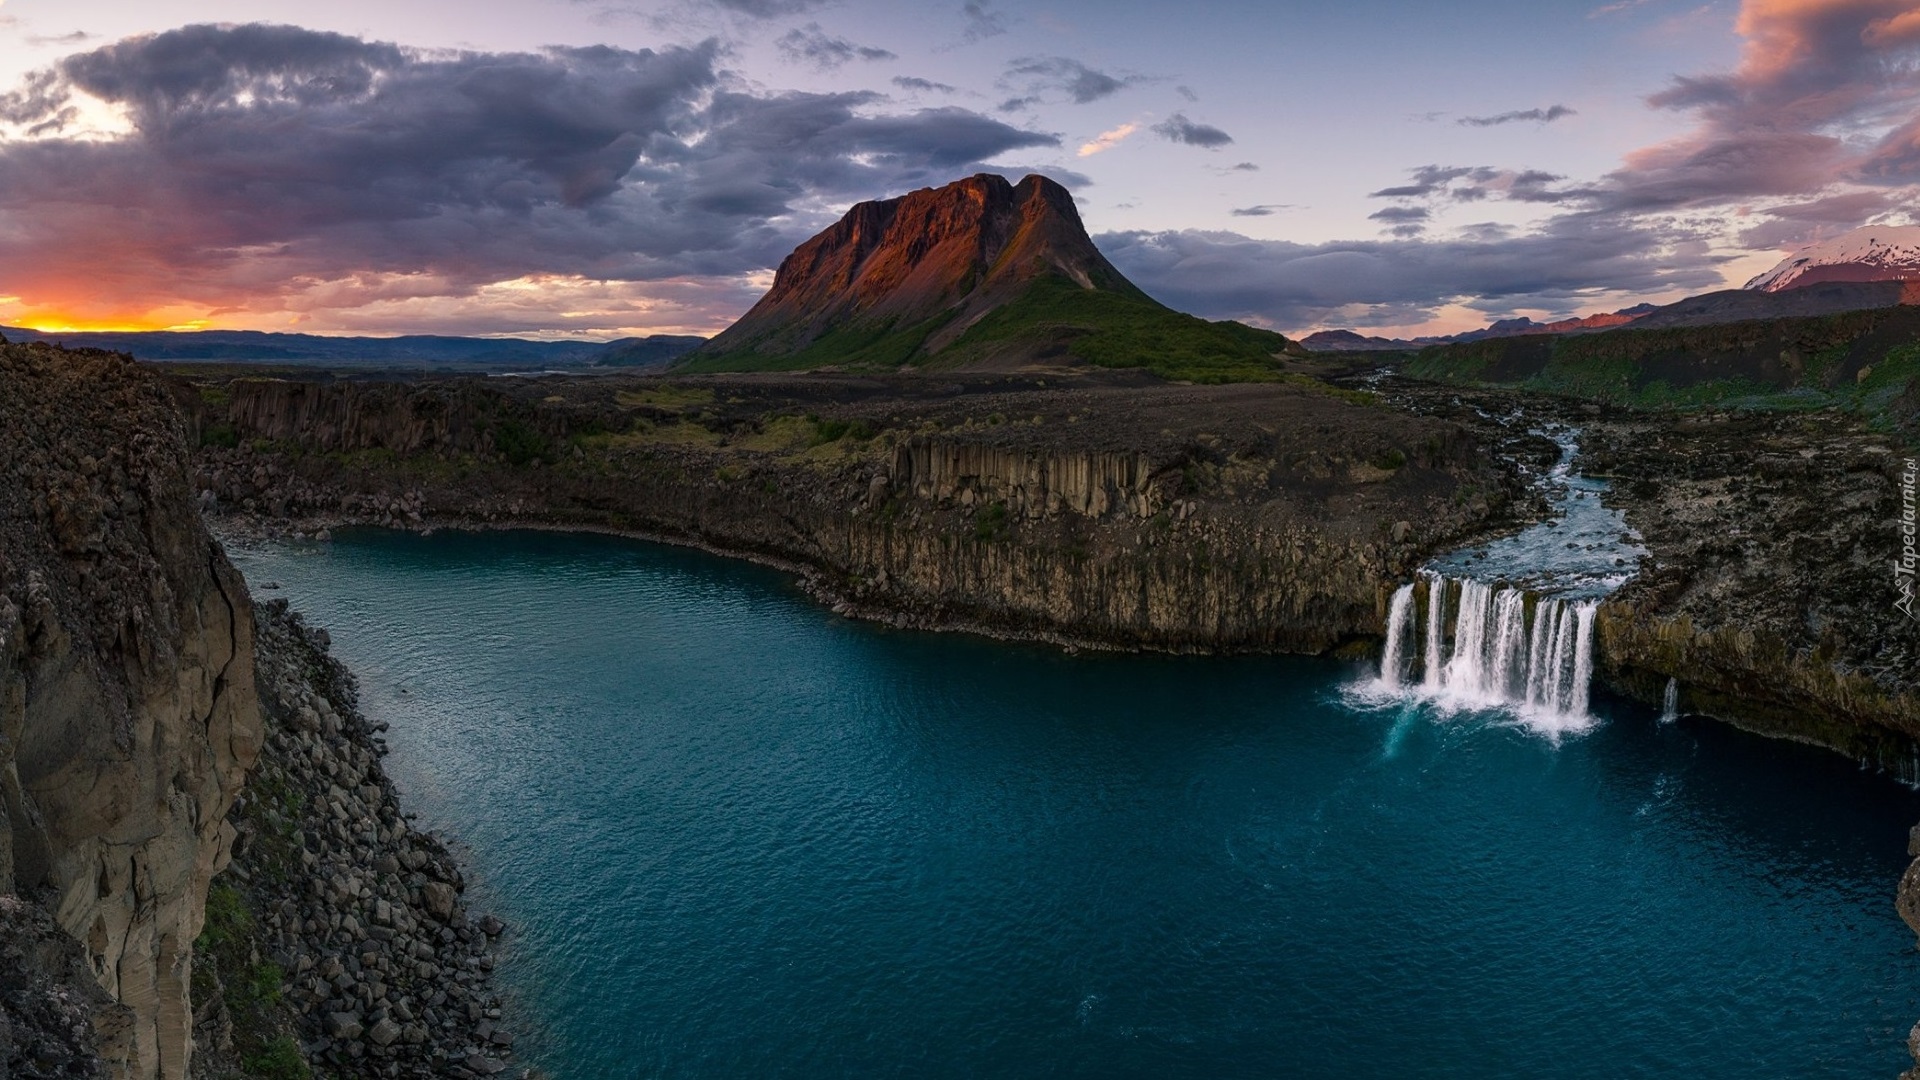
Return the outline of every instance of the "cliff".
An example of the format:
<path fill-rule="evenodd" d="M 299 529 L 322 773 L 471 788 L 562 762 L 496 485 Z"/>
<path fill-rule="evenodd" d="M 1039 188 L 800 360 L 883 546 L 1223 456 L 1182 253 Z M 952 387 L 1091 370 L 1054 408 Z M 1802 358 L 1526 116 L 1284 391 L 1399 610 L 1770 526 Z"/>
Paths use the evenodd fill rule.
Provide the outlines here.
<path fill-rule="evenodd" d="M 1910 781 L 1920 778 L 1920 624 L 1897 607 L 1903 457 L 1894 441 L 1842 413 L 1779 416 L 1758 413 L 1709 413 L 1670 420 L 1620 414 L 1589 426 L 1586 457 L 1590 471 L 1613 478 L 1609 499 L 1644 536 L 1654 558 L 1638 577 L 1602 605 L 1597 621 L 1598 662 L 1615 686 L 1653 704 L 1670 678 L 1678 681 L 1682 711 L 1712 715 L 1762 733 L 1824 745 L 1889 768 Z"/>
<path fill-rule="evenodd" d="M 82 950 L 87 971 L 125 1009 L 94 1009 L 99 1053 L 115 1075 L 176 1078 L 187 1074 L 192 1020 L 189 993 L 192 942 L 201 931 L 208 882 L 228 862 L 234 832 L 224 820 L 259 749 L 261 731 L 251 663 L 253 620 L 243 583 L 203 527 L 193 501 L 180 416 L 161 377 L 120 355 L 0 345 L 0 454 L 10 478 L 0 489 L 0 892 L 40 904 Z"/>
<path fill-rule="evenodd" d="M 222 508 L 324 524 L 350 520 L 399 525 L 516 522 L 616 529 L 686 541 L 795 566 L 833 600 L 913 625 L 968 625 L 1000 633 L 1132 647 L 1320 651 L 1379 632 L 1383 598 L 1428 549 L 1512 520 L 1520 486 L 1481 427 L 1405 415 L 1359 395 L 1303 384 L 1184 387 L 983 377 L 953 381 L 814 379 L 566 380 L 514 386 L 451 379 L 380 387 L 240 379 L 202 388 L 203 468 L 204 499 Z"/>

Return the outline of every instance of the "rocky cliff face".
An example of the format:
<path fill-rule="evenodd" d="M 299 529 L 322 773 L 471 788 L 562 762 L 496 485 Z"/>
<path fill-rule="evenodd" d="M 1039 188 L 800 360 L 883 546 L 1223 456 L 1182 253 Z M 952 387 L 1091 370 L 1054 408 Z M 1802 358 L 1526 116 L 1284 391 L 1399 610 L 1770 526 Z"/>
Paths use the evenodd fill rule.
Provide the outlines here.
<path fill-rule="evenodd" d="M 391 524 L 513 522 L 612 528 L 687 540 L 797 566 L 836 602 L 913 625 L 965 624 L 1008 634 L 1166 649 L 1281 649 L 1316 652 L 1380 631 L 1385 595 L 1430 547 L 1509 520 L 1519 486 L 1481 438 L 1460 423 L 1415 417 L 1322 389 L 1295 386 L 1159 387 L 1080 383 L 1062 390 L 1029 380 L 693 380 L 668 384 L 598 379 L 509 387 L 448 381 L 382 394 L 355 387 L 236 381 L 205 394 L 206 426 L 233 425 L 233 448 L 208 445 L 201 478 L 210 503 L 266 516 Z M 493 427 L 397 456 L 386 448 L 414 441 L 421 413 L 488 418 Z M 306 431 L 298 418 L 315 410 L 340 421 Z"/>
<path fill-rule="evenodd" d="M 0 455 L 9 479 L 0 489 L 0 892 L 38 900 L 81 946 L 90 975 L 127 1010 L 102 1035 L 106 1056 L 121 1076 L 184 1078 L 190 1041 L 189 973 L 192 943 L 201 930 L 208 880 L 227 863 L 233 833 L 224 818 L 259 750 L 261 731 L 250 660 L 253 624 L 244 586 L 199 522 L 192 499 L 180 418 L 162 378 L 110 353 L 58 351 L 41 346 L 0 346 Z"/>
<path fill-rule="evenodd" d="M 1040 276 L 1055 275 L 1080 287 L 1144 296 L 1099 253 L 1086 233 L 1069 192 L 1049 179 L 1032 174 L 1015 186 L 996 174 L 981 174 L 934 189 L 923 189 L 899 198 L 858 203 L 838 223 L 801 245 L 779 266 L 773 287 L 744 317 L 701 348 L 700 355 L 715 356 L 743 350 L 773 355 L 797 352 L 834 330 L 863 325 L 904 326 L 939 317 L 947 320 L 922 347 L 930 355 L 961 334 L 974 320 L 1014 297 Z"/>
<path fill-rule="evenodd" d="M 1653 551 L 1651 566 L 1602 606 L 1597 621 L 1598 663 L 1615 685 L 1649 702 L 1658 702 L 1668 679 L 1678 680 L 1682 711 L 1713 715 L 1759 732 L 1821 744 L 1920 779 L 1920 681 L 1920 624 L 1897 607 L 1901 457 L 1888 439 L 1848 416 L 1710 413 L 1675 421 L 1624 415 L 1589 426 L 1585 445 L 1589 469 L 1614 478 L 1609 501 L 1621 506 Z"/>

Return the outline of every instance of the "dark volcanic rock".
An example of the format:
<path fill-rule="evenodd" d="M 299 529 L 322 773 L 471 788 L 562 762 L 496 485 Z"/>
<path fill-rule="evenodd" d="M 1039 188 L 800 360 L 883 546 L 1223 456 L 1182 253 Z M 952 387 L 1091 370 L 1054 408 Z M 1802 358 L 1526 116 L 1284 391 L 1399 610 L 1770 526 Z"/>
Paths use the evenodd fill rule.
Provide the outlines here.
<path fill-rule="evenodd" d="M 1600 666 L 1616 686 L 1657 703 L 1668 678 L 1679 680 L 1683 711 L 1712 715 L 1761 732 L 1825 745 L 1914 776 L 1920 727 L 1920 624 L 1896 607 L 1902 456 L 1886 437 L 1842 414 L 1779 415 L 1723 412 L 1680 417 L 1618 415 L 1588 427 L 1585 467 L 1614 481 L 1608 498 L 1644 536 L 1654 558 L 1638 577 L 1602 606 L 1596 624 Z"/>
<path fill-rule="evenodd" d="M 358 690 L 352 675 L 328 653 L 325 637 L 278 600 L 259 604 L 256 664 L 267 737 L 247 795 L 229 817 L 237 836 L 232 872 L 215 884 L 229 900 L 226 914 L 195 959 L 195 985 L 208 991 L 197 1025 L 196 1075 L 210 1080 L 245 1073 L 278 1042 L 290 1053 L 298 1047 L 321 1075 L 344 1077 L 456 1076 L 475 1046 L 506 1056 L 510 1045 L 494 1037 L 503 1006 L 488 988 L 492 938 L 505 928 L 491 917 L 477 922 L 461 900 L 464 878 L 443 844 L 410 824 L 381 762 L 385 749 L 374 726 L 357 708 Z"/>

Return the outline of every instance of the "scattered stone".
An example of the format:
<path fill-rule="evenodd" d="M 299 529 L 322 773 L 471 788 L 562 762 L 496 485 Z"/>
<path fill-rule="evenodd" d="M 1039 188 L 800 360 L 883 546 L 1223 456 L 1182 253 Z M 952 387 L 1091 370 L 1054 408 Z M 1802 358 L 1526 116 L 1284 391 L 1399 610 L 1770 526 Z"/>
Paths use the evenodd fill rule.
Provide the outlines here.
<path fill-rule="evenodd" d="M 352 1041 L 359 1038 L 364 1030 L 359 1018 L 354 1014 L 341 1012 L 327 1014 L 324 1026 L 329 1038 Z"/>
<path fill-rule="evenodd" d="M 451 921 L 454 912 L 455 896 L 452 887 L 442 882 L 428 882 L 421 886 L 422 899 L 428 913 L 442 922 Z"/>
<path fill-rule="evenodd" d="M 488 990 L 489 944 L 505 925 L 488 915 L 469 923 L 459 904 L 461 870 L 437 839 L 409 828 L 381 764 L 373 726 L 357 710 L 357 690 L 350 674 L 327 654 L 323 637 L 277 600 L 256 605 L 256 666 L 268 736 L 260 764 L 230 818 L 237 834 L 231 878 L 252 901 L 256 952 L 290 971 L 276 1022 L 291 1027 L 316 1076 L 411 1078 L 496 1075 L 512 1055 L 512 1038 L 500 1041 L 489 1018 L 500 1016 L 499 1000 Z M 195 1075 L 240 1075 L 244 1069 L 225 1008 L 195 1018 Z M 470 1057 L 492 1066 L 477 1070 L 460 1064 Z"/>

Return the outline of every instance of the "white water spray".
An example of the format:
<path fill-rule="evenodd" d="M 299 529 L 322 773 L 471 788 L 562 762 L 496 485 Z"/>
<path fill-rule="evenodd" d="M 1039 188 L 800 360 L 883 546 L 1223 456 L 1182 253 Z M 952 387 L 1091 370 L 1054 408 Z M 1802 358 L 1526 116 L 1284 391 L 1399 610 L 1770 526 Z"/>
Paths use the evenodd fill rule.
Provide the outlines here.
<path fill-rule="evenodd" d="M 1672 722 L 1678 719 L 1679 713 L 1678 705 L 1679 691 L 1679 685 L 1676 678 L 1670 678 L 1665 688 L 1663 699 L 1663 710 L 1661 718 L 1661 722 Z"/>
<path fill-rule="evenodd" d="M 1468 579 L 1450 579 L 1429 570 L 1423 573 L 1424 591 L 1410 584 L 1395 591 L 1390 609 L 1379 682 L 1391 690 L 1407 689 L 1442 706 L 1472 709 L 1505 708 L 1557 731 L 1583 727 L 1591 721 L 1587 713 L 1592 672 L 1592 640 L 1597 601 L 1538 596 L 1518 588 Z M 1416 627 L 1423 627 L 1418 685 L 1411 685 Z"/>

